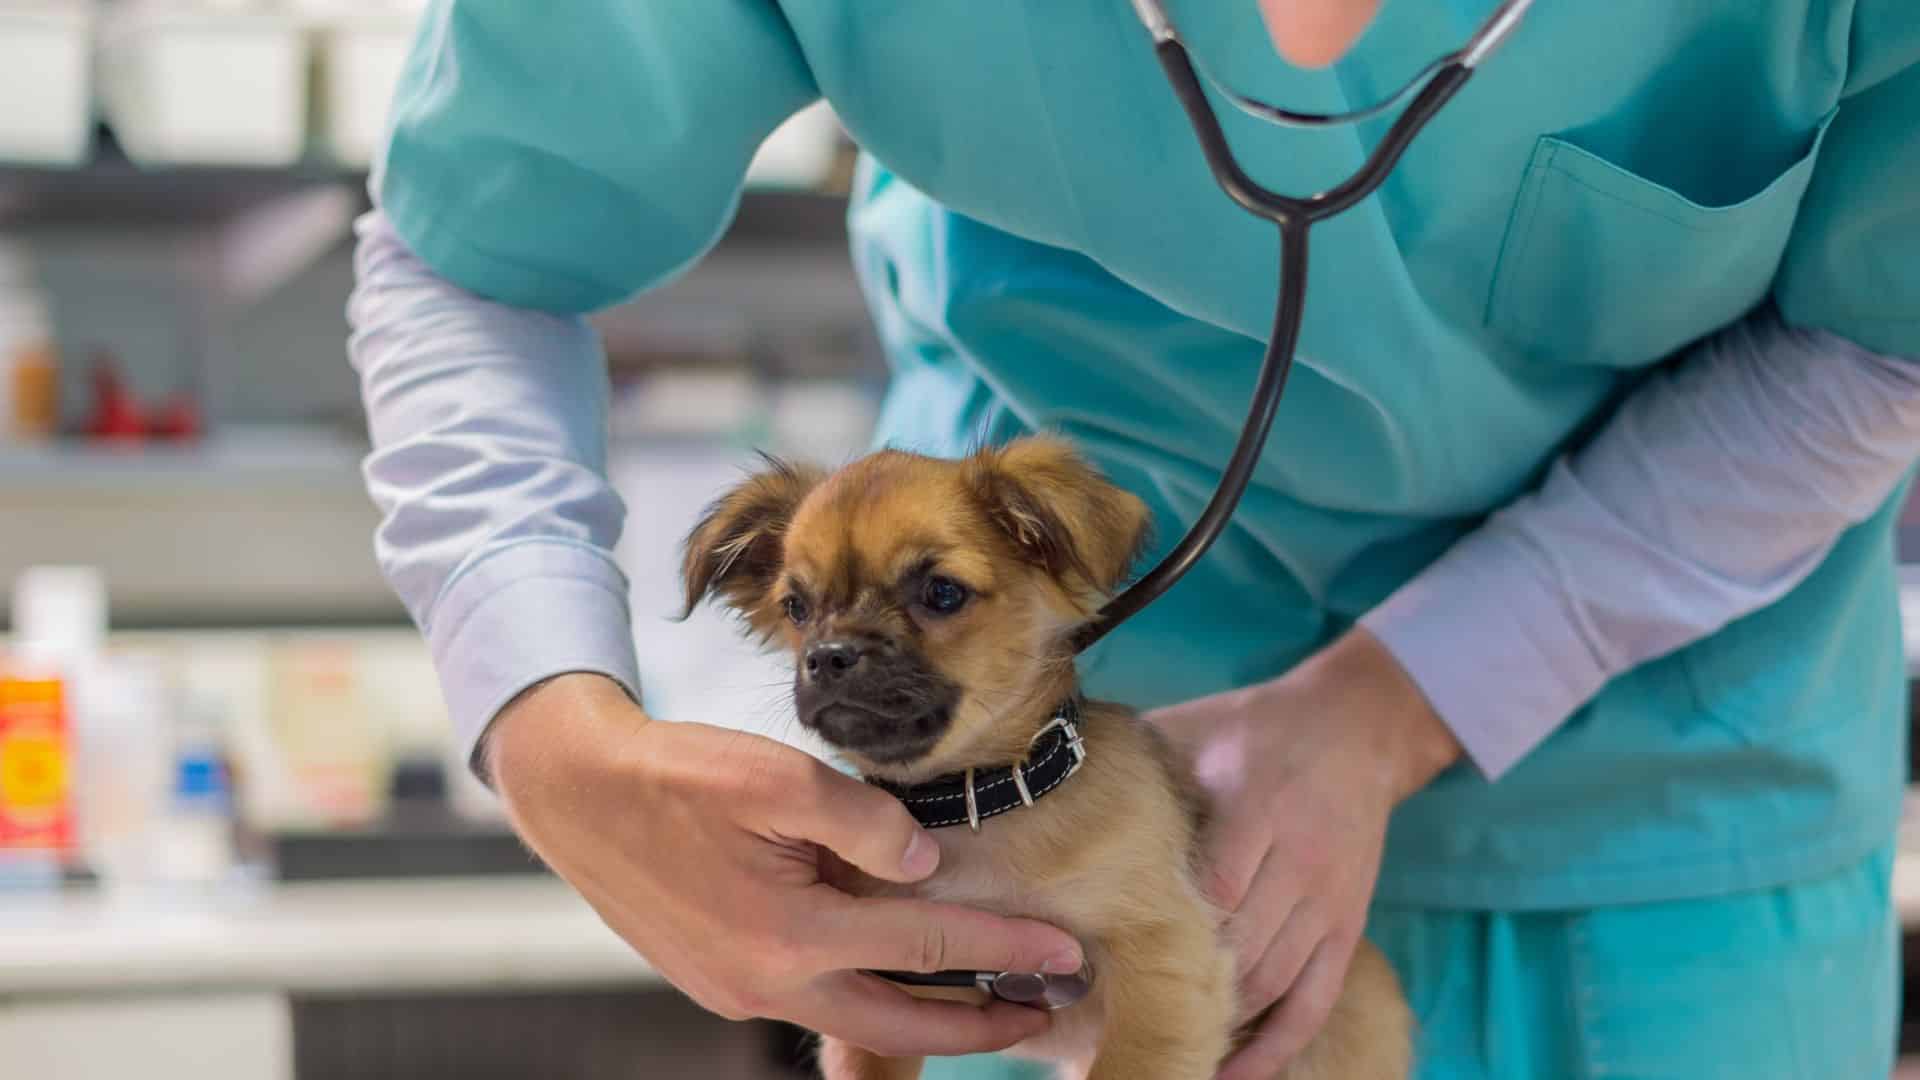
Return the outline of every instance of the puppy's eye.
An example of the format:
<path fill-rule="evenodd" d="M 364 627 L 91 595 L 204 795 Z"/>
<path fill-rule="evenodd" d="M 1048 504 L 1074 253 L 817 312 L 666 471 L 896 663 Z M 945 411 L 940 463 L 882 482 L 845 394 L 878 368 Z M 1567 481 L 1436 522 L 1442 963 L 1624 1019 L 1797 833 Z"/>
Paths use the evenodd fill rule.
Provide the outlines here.
<path fill-rule="evenodd" d="M 937 614 L 948 615 L 957 611 L 966 603 L 970 596 L 969 590 L 963 585 L 948 578 L 936 576 L 928 580 L 923 590 L 922 603 L 931 611 Z"/>
<path fill-rule="evenodd" d="M 789 595 L 784 599 L 783 604 L 784 611 L 788 618 L 796 625 L 804 624 L 810 614 L 810 610 L 805 600 L 796 595 Z"/>

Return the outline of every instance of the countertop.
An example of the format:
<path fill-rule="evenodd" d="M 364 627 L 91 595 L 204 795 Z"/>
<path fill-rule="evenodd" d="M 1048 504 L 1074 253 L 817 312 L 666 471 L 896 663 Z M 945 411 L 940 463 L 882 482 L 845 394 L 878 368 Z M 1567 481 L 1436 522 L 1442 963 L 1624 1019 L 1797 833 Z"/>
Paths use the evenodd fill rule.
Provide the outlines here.
<path fill-rule="evenodd" d="M 585 903 L 555 878 L 487 878 L 272 885 L 210 906 L 130 907 L 91 893 L 36 899 L 0 896 L 0 997 L 253 990 L 322 993 L 661 985 L 662 979 L 608 929 Z M 1920 929 L 1920 819 L 1906 827 L 1892 885 L 1903 925 Z"/>
<path fill-rule="evenodd" d="M 273 885 L 208 906 L 117 904 L 94 893 L 36 899 L 0 896 L 0 995 L 52 995 L 180 989 L 262 989 L 295 992 L 389 991 L 656 984 L 661 980 L 564 884 L 554 879 L 507 880 L 489 878 Z"/>

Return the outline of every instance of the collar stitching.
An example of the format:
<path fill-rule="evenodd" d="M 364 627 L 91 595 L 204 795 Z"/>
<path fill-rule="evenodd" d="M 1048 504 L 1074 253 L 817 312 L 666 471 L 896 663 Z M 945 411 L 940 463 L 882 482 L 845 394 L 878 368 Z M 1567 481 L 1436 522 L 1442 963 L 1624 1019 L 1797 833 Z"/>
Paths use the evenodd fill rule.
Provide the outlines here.
<path fill-rule="evenodd" d="M 1063 772 L 1043 787 L 1036 789 L 1031 793 L 1036 800 L 1062 783 L 1070 776 L 1071 772 Z M 960 824 L 968 821 L 967 816 L 962 816 L 925 823 L 924 828 L 938 828 Z M 978 816 L 984 820 L 1010 812 L 1022 804 L 1014 804 L 989 811 L 984 811 Z"/>
<path fill-rule="evenodd" d="M 1030 774 L 1049 763 L 1060 754 L 1065 747 L 1063 742 L 1039 759 L 1029 763 L 1016 763 L 1012 768 L 1021 769 Z M 957 799 L 964 800 L 966 794 L 962 791 L 950 794 L 908 797 L 900 800 L 910 805 L 934 803 Z M 1010 775 L 975 787 L 976 794 L 983 793 L 996 787 L 1013 783 Z M 1049 790 L 1057 781 L 1040 790 Z M 1037 798 L 1040 791 L 1032 792 Z"/>

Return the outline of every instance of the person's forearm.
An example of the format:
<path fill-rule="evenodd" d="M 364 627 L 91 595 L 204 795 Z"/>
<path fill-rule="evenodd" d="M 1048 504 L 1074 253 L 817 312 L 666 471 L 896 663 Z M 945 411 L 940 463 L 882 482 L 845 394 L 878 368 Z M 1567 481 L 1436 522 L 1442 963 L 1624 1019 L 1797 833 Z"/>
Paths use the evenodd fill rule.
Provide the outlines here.
<path fill-rule="evenodd" d="M 609 676 L 633 694 L 638 686 L 625 579 L 610 555 L 624 520 L 624 506 L 605 478 L 606 376 L 602 348 L 585 321 L 493 304 L 444 281 L 413 255 L 377 211 L 359 223 L 350 353 L 360 380 L 374 449 L 364 465 L 368 490 L 384 515 L 375 545 L 382 569 L 429 641 L 453 722 L 471 750 L 497 711 L 528 686 L 561 672 L 585 671 Z"/>
<path fill-rule="evenodd" d="M 1875 513 L 1920 452 L 1920 366 L 1870 353 L 1833 335 L 1788 329 L 1770 308 L 1704 342 L 1676 368 L 1643 384 L 1587 446 L 1554 465 L 1542 488 L 1499 512 L 1362 620 L 1409 672 L 1484 775 L 1499 777 L 1616 675 L 1689 644 L 1781 598 L 1819 565 L 1843 531 Z"/>

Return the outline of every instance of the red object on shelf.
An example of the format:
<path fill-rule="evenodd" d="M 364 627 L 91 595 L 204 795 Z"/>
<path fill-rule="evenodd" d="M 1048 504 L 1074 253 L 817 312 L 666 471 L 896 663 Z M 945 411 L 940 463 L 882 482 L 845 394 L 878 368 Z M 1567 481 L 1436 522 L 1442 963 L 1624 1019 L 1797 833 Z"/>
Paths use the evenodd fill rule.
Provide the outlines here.
<path fill-rule="evenodd" d="M 102 357 L 96 360 L 92 376 L 93 401 L 92 412 L 83 432 L 91 439 L 120 442 L 136 442 L 146 438 L 147 428 L 138 403 L 128 389 L 111 359 Z"/>
<path fill-rule="evenodd" d="M 185 394 L 176 394 L 169 398 L 147 418 L 148 433 L 152 438 L 176 441 L 186 441 L 198 438 L 202 433 L 202 419 L 196 403 Z"/>
<path fill-rule="evenodd" d="M 102 352 L 96 356 L 91 376 L 93 400 L 90 415 L 79 432 L 91 441 L 117 443 L 142 443 L 150 440 L 189 441 L 200 437 L 204 430 L 204 420 L 197 403 L 186 393 L 175 393 L 155 408 L 148 409 L 136 398 L 121 375 L 113 356 Z"/>

